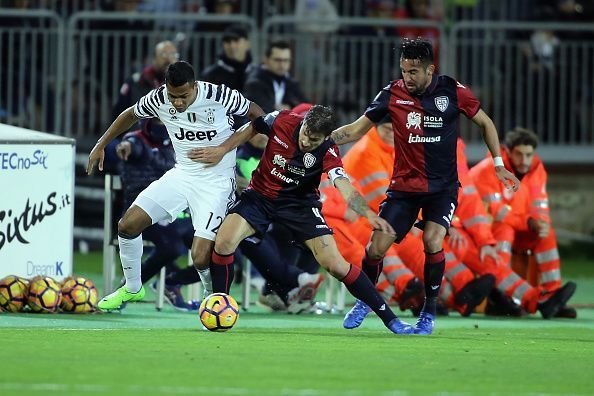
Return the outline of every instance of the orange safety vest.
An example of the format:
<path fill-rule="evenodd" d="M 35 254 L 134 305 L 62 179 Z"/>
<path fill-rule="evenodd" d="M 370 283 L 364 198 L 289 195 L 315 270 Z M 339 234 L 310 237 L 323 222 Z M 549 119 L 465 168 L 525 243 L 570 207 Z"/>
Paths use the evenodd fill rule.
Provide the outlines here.
<path fill-rule="evenodd" d="M 486 158 L 470 169 L 469 174 L 473 180 L 482 199 L 486 206 L 489 213 L 495 222 L 503 222 L 512 226 L 516 231 L 528 231 L 527 222 L 529 217 L 550 221 L 548 199 L 546 188 L 547 175 L 543 165 L 539 158 L 535 155 L 529 172 L 522 178 L 520 186 L 517 192 L 506 189 L 496 176 L 491 157 Z M 502 157 L 506 169 L 512 169 L 507 151 L 503 150 Z"/>

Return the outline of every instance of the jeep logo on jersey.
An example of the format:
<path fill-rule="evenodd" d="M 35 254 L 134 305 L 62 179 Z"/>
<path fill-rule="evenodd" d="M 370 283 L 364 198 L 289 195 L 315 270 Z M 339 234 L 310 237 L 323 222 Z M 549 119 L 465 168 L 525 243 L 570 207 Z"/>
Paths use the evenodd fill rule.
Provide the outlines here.
<path fill-rule="evenodd" d="M 421 129 L 421 114 L 416 112 L 409 112 L 407 118 L 406 128 L 410 130 L 412 126 L 416 129 Z"/>
<path fill-rule="evenodd" d="M 283 156 L 279 154 L 275 154 L 274 158 L 273 156 L 273 161 L 272 161 L 274 165 L 277 165 L 284 169 L 285 169 L 286 164 L 286 160 Z"/>
<path fill-rule="evenodd" d="M 449 104 L 449 98 L 446 96 L 439 96 L 441 97 L 436 97 L 434 100 L 436 106 L 441 112 L 445 112 Z"/>
<path fill-rule="evenodd" d="M 210 108 L 204 111 L 206 111 L 206 119 L 209 124 L 214 124 L 215 120 L 214 110 Z"/>
<path fill-rule="evenodd" d="M 316 161 L 316 157 L 312 154 L 310 153 L 306 153 L 303 158 L 304 165 L 306 168 L 310 168 L 314 165 Z"/>
<path fill-rule="evenodd" d="M 179 133 L 173 135 L 179 140 L 183 140 L 185 139 L 189 141 L 199 140 L 199 141 L 207 139 L 209 142 L 217 135 L 217 131 L 215 130 L 201 131 L 197 131 L 185 130 L 181 127 Z"/>
<path fill-rule="evenodd" d="M 440 142 L 441 140 L 441 136 L 427 136 L 413 135 L 411 132 L 409 135 L 408 143 L 431 143 Z"/>

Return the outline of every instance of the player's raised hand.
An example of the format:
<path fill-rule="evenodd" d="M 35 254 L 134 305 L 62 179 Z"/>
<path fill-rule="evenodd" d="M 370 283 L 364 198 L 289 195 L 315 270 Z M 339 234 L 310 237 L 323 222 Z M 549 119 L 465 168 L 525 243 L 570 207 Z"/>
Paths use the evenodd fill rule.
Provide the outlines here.
<path fill-rule="evenodd" d="M 192 161 L 199 162 L 206 164 L 206 166 L 213 166 L 219 163 L 227 151 L 223 148 L 219 146 L 214 147 L 210 147 L 194 148 L 188 151 L 188 156 Z"/>
<path fill-rule="evenodd" d="M 520 185 L 520 182 L 514 174 L 508 171 L 505 167 L 501 166 L 496 166 L 495 168 L 496 174 L 498 178 L 504 185 L 508 189 L 513 189 L 514 192 L 517 191 Z"/>
<path fill-rule="evenodd" d="M 391 225 L 384 219 L 380 217 L 375 214 L 372 214 L 374 215 L 368 217 L 368 220 L 370 224 L 373 228 L 374 230 L 378 230 L 391 235 L 395 235 L 395 232 Z"/>
<path fill-rule="evenodd" d="M 116 153 L 119 158 L 124 161 L 127 161 L 132 151 L 132 147 L 130 142 L 128 141 L 124 141 L 122 142 L 116 146 Z"/>
<path fill-rule="evenodd" d="M 105 153 L 103 148 L 95 145 L 91 152 L 89 156 L 87 167 L 87 174 L 90 175 L 92 174 L 96 163 L 99 162 L 98 167 L 99 171 L 103 171 L 103 165 L 104 161 Z"/>

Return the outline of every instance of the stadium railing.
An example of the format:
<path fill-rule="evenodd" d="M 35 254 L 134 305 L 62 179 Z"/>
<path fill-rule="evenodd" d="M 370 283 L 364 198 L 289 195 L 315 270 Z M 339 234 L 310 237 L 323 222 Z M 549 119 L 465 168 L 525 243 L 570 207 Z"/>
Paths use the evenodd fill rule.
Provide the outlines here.
<path fill-rule="evenodd" d="M 594 53 L 594 24 L 559 23 L 495 22 L 479 22 L 461 22 L 453 25 L 450 32 L 448 47 L 450 53 L 448 70 L 460 81 L 469 84 L 485 110 L 493 119 L 501 135 L 513 127 L 520 126 L 532 129 L 540 136 L 539 156 L 549 163 L 593 163 L 592 151 L 594 144 Z M 462 136 L 468 144 L 469 159 L 483 159 L 486 151 L 481 143 L 481 133 L 476 125 L 462 117 L 460 130 Z"/>
<path fill-rule="evenodd" d="M 208 16 L 196 14 L 156 14 L 81 12 L 71 15 L 67 25 L 67 62 L 65 72 L 65 85 L 66 89 L 65 106 L 69 111 L 70 117 L 66 117 L 63 130 L 67 136 L 80 136 L 95 135 L 109 125 L 114 117 L 112 110 L 124 81 L 136 71 L 141 70 L 143 65 L 150 64 L 153 57 L 155 44 L 162 40 L 172 40 L 178 47 L 180 58 L 191 62 L 199 74 L 206 66 L 215 62 L 222 47 L 222 26 L 237 23 L 247 25 L 252 32 L 256 32 L 254 20 L 242 15 L 219 16 Z M 258 40 L 254 40 L 255 48 Z M 199 25 L 201 30 L 195 30 Z"/>
<path fill-rule="evenodd" d="M 45 10 L 26 10 L 0 9 L 0 122 L 46 132 L 52 132 L 64 135 L 59 128 L 60 118 L 64 111 L 61 99 L 63 83 L 65 22 L 55 13 Z"/>

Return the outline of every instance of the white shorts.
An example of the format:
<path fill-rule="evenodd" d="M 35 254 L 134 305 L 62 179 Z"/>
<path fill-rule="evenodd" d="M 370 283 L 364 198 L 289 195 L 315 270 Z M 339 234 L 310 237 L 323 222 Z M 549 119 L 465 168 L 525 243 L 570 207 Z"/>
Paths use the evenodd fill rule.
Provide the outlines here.
<path fill-rule="evenodd" d="M 202 175 L 191 175 L 174 167 L 167 172 L 159 179 L 155 181 L 139 194 L 133 204 L 141 208 L 151 217 L 153 224 L 163 220 L 173 222 L 182 211 L 189 207 L 196 236 L 214 241 L 217 232 L 229 208 L 234 204 L 235 188 L 235 181 L 233 173 L 226 175 L 215 175 L 206 173 Z"/>

